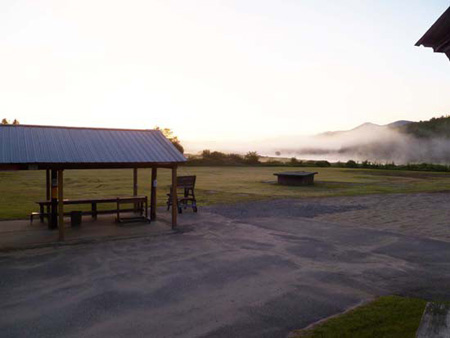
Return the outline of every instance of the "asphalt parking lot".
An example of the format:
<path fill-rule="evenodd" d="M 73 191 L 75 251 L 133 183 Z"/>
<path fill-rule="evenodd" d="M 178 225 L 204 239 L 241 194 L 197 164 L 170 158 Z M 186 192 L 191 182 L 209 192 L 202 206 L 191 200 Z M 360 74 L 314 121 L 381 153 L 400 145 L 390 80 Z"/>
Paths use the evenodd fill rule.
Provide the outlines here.
<path fill-rule="evenodd" d="M 408 234 L 320 220 L 321 210 L 312 216 L 291 211 L 301 207 L 297 201 L 288 201 L 278 214 L 256 210 L 267 208 L 266 202 L 255 202 L 245 208 L 256 208 L 243 215 L 229 207 L 204 208 L 197 214 L 183 213 L 178 233 L 162 236 L 110 241 L 94 244 L 28 250 L 1 254 L 0 259 L 0 330 L 2 337 L 103 337 L 285 337 L 289 332 L 339 312 L 379 295 L 394 294 L 450 301 L 450 243 Z M 363 210 L 359 207 L 329 209 L 329 213 L 342 213 Z"/>

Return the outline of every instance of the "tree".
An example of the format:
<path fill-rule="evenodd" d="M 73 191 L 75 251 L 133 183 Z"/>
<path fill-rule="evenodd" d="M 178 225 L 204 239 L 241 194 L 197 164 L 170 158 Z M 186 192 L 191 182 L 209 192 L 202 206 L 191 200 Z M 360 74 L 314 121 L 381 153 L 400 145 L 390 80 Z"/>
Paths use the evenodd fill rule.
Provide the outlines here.
<path fill-rule="evenodd" d="M 290 160 L 290 164 L 293 165 L 295 165 L 299 163 L 299 161 L 294 157 L 293 156 Z"/>
<path fill-rule="evenodd" d="M 345 165 L 346 167 L 351 168 L 357 168 L 358 166 L 358 164 L 353 160 L 348 160 Z"/>
<path fill-rule="evenodd" d="M 1 125 L 9 125 L 11 124 L 8 119 L 4 118 L 1 121 Z M 12 124 L 13 125 L 18 125 L 20 124 L 18 120 L 16 119 L 15 118 Z"/>
<path fill-rule="evenodd" d="M 249 164 L 258 164 L 259 162 L 259 158 L 260 158 L 259 154 L 255 151 L 249 151 L 244 157 L 245 161 Z"/>
<path fill-rule="evenodd" d="M 161 128 L 158 126 L 157 125 L 154 129 L 161 131 L 164 136 L 171 141 L 171 142 L 183 155 L 184 151 L 184 147 L 181 144 L 177 136 L 174 136 L 173 131 L 169 128 Z"/>
<path fill-rule="evenodd" d="M 202 158 L 205 158 L 203 159 L 210 157 L 211 153 L 212 152 L 208 149 L 204 149 L 206 150 L 203 150 L 201 154 Z"/>
<path fill-rule="evenodd" d="M 314 165 L 318 167 L 331 167 L 331 165 L 328 161 L 324 160 L 319 160 L 321 161 L 315 161 Z"/>

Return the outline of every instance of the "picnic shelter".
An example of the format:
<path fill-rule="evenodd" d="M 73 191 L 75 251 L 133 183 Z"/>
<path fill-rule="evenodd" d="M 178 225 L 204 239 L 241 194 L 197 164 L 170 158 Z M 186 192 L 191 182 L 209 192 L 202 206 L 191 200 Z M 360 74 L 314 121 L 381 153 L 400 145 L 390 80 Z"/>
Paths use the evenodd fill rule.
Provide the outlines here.
<path fill-rule="evenodd" d="M 59 240 L 64 240 L 64 204 L 91 203 L 94 216 L 102 211 L 96 209 L 96 203 L 103 202 L 97 199 L 69 200 L 64 200 L 64 171 L 76 169 L 133 169 L 133 196 L 119 197 L 114 197 L 114 201 L 106 198 L 106 202 L 117 202 L 117 213 L 120 208 L 120 203 L 134 203 L 141 206 L 147 216 L 147 197 L 137 196 L 138 188 L 138 168 L 151 168 L 150 215 L 147 219 L 152 220 L 156 219 L 157 168 L 171 169 L 173 205 L 177 205 L 176 189 L 177 185 L 177 168 L 187 160 L 159 130 L 110 129 L 102 128 L 59 127 L 34 125 L 0 125 L 0 170 L 42 170 L 46 172 L 46 200 L 41 203 L 40 218 L 45 215 L 48 219 L 50 228 L 59 228 L 58 235 Z M 172 208 L 171 221 L 173 229 L 177 224 L 177 207 Z M 48 213 L 44 212 L 43 206 L 47 207 Z"/>

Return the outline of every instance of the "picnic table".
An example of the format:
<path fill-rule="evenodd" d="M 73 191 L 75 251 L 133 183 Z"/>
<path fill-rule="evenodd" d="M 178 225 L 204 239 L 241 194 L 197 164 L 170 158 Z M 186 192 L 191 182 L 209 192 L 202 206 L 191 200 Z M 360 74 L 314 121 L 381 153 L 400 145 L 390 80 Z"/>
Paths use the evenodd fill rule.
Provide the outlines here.
<path fill-rule="evenodd" d="M 148 201 L 147 196 L 126 196 L 124 197 L 101 198 L 81 199 L 63 199 L 63 205 L 81 205 L 86 204 L 91 205 L 91 211 L 81 211 L 81 215 L 91 215 L 95 220 L 99 214 L 116 214 L 118 223 L 135 218 L 122 218 L 120 215 L 121 212 L 134 212 L 138 211 L 148 220 Z M 50 212 L 51 201 L 45 200 L 47 201 L 40 201 L 36 202 L 40 206 L 39 217 L 41 222 L 44 222 L 45 217 L 49 218 Z M 109 203 L 115 203 L 115 207 L 110 209 L 102 210 L 98 210 L 97 205 L 100 204 L 106 204 Z M 135 204 L 132 208 L 128 207 L 128 208 L 121 209 L 121 204 Z M 70 212 L 65 212 L 64 216 L 70 215 Z M 35 214 L 34 212 L 31 217 Z"/>
<path fill-rule="evenodd" d="M 318 172 L 293 171 L 290 171 L 286 172 L 274 173 L 274 175 L 278 177 L 278 184 L 285 185 L 297 186 L 308 185 L 313 185 L 314 183 L 314 175 L 318 174 Z"/>

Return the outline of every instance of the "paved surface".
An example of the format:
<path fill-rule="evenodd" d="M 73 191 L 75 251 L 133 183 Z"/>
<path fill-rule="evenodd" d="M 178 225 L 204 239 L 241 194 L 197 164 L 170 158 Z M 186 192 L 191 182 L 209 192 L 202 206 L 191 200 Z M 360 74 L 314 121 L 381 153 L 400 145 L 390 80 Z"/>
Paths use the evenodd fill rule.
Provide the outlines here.
<path fill-rule="evenodd" d="M 180 233 L 152 238 L 144 238 L 58 248 L 33 250 L 4 254 L 0 258 L 0 331 L 2 337 L 97 337 L 101 336 L 116 337 L 285 337 L 291 330 L 300 328 L 378 295 L 395 294 L 422 297 L 433 300 L 450 300 L 450 243 L 396 232 L 375 230 L 354 225 L 329 222 L 319 219 L 348 212 L 357 212 L 366 206 L 323 199 L 314 215 L 300 212 L 298 201 L 278 201 L 282 208 L 273 213 L 266 201 L 243 206 L 203 208 L 199 214 L 182 213 Z M 240 210 L 247 210 L 244 216 Z"/>
<path fill-rule="evenodd" d="M 115 238 L 152 236 L 165 234 L 171 232 L 170 218 L 165 215 L 151 225 L 145 221 L 119 224 L 115 222 L 115 215 L 99 215 L 97 221 L 88 216 L 83 217 L 81 227 L 70 227 L 70 218 L 65 218 L 65 243 L 88 243 Z M 50 246 L 59 244 L 58 235 L 58 230 L 49 230 L 47 223 L 41 223 L 37 217 L 31 225 L 28 219 L 20 220 L 14 220 L 0 221 L 0 252 L 26 248 Z M 132 213 L 124 216 L 135 216 Z"/>
<path fill-rule="evenodd" d="M 252 203 L 243 203 L 237 206 L 223 206 L 209 208 L 214 212 L 237 219 L 246 219 L 254 217 L 305 217 L 341 224 L 387 231 L 441 240 L 450 241 L 450 193 L 391 194 L 335 197 L 329 198 L 314 198 L 291 200 L 281 200 Z"/>

